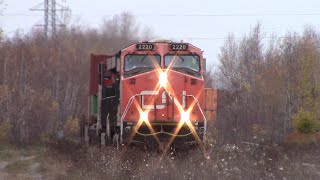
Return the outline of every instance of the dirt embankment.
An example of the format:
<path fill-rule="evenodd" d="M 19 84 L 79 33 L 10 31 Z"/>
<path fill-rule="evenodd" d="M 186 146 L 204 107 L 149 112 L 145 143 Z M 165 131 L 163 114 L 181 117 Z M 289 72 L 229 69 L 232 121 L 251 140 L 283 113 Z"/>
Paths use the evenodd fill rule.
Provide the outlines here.
<path fill-rule="evenodd" d="M 19 165 L 12 166 L 17 159 L 12 158 L 3 158 L 4 150 L 1 151 L 0 168 L 0 179 L 41 179 L 179 179 L 287 179 L 320 179 L 320 147 L 315 145 L 303 147 L 290 146 L 263 145 L 247 143 L 238 145 L 232 144 L 226 144 L 208 148 L 208 157 L 205 157 L 203 152 L 197 149 L 185 151 L 173 152 L 163 155 L 153 152 L 146 151 L 139 148 L 131 148 L 118 150 L 111 147 L 84 147 L 78 144 L 67 142 L 51 144 L 41 150 L 21 154 L 22 150 L 15 150 L 20 152 Z M 21 163 L 20 161 L 27 161 L 27 163 Z M 22 156 L 24 154 L 29 156 Z"/>

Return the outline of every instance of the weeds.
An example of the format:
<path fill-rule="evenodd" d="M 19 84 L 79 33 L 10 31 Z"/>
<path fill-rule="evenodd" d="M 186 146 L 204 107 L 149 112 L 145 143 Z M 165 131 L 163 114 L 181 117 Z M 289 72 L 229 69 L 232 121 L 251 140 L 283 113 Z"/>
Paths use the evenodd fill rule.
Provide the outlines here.
<path fill-rule="evenodd" d="M 22 173 L 26 173 L 30 167 L 31 163 L 32 165 L 32 160 L 19 160 L 11 163 L 7 166 L 6 166 L 5 170 L 7 173 L 18 174 Z"/>
<path fill-rule="evenodd" d="M 319 146 L 312 144 L 305 148 L 296 146 L 295 147 L 289 146 L 253 143 L 229 144 L 218 144 L 208 147 L 209 158 L 206 158 L 201 150 L 197 149 L 188 149 L 177 151 L 172 151 L 165 155 L 160 154 L 152 151 L 146 151 L 141 148 L 129 147 L 128 149 L 122 148 L 120 151 L 112 147 L 105 147 L 93 146 L 87 147 L 73 142 L 63 141 L 48 144 L 48 146 L 40 148 L 46 151 L 33 150 L 29 149 L 28 152 L 36 156 L 30 160 L 26 156 L 24 160 L 17 160 L 6 167 L 5 171 L 11 174 L 24 173 L 29 173 L 28 177 L 35 177 L 30 175 L 30 167 L 36 163 L 41 163 L 41 166 L 37 169 L 37 173 L 41 174 L 45 179 L 109 179 L 173 179 L 177 180 L 188 179 L 318 179 L 320 170 L 320 154 L 318 153 Z M 19 152 L 19 150 L 15 150 L 12 152 Z"/>

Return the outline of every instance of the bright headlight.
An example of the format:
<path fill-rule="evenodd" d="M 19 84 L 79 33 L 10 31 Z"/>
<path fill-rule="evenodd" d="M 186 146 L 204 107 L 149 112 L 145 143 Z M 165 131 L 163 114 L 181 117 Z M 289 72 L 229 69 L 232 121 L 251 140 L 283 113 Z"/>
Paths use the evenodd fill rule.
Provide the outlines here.
<path fill-rule="evenodd" d="M 141 112 L 140 115 L 140 119 L 143 121 L 148 121 L 148 112 Z"/>
<path fill-rule="evenodd" d="M 186 122 L 190 120 L 190 114 L 187 112 L 181 112 L 181 120 L 182 122 Z"/>
<path fill-rule="evenodd" d="M 167 83 L 167 73 L 163 72 L 162 72 L 159 77 L 159 83 L 161 87 L 166 87 Z"/>

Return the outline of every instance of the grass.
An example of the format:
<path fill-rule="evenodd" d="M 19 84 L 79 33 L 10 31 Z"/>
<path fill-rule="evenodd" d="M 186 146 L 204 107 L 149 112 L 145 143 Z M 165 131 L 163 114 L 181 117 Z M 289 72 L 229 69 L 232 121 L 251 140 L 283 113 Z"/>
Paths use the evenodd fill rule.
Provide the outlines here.
<path fill-rule="evenodd" d="M 158 177 L 165 179 L 218 179 L 255 179 L 260 176 L 271 177 L 272 175 L 276 179 L 281 179 L 284 177 L 288 179 L 318 179 L 318 170 L 308 166 L 304 166 L 303 163 L 318 167 L 320 158 L 319 153 L 316 153 L 319 148 L 310 146 L 310 148 L 306 149 L 291 148 L 287 150 L 279 146 L 261 146 L 242 144 L 229 144 L 212 147 L 209 161 L 200 155 L 197 149 L 189 152 L 175 152 L 162 157 L 155 153 L 146 152 L 139 149 L 129 149 L 123 152 L 110 148 L 91 147 L 84 149 L 74 144 L 61 143 L 54 146 L 31 146 L 20 148 L 16 146 L 0 147 L 0 155 L 8 160 L 9 164 L 2 171 L 7 174 L 8 179 L 35 179 L 39 174 L 45 179 L 51 180 L 60 179 L 102 179 L 106 178 L 125 179 L 129 179 L 133 176 L 138 179 L 155 179 Z M 40 166 L 33 167 L 34 163 L 40 163 Z"/>
<path fill-rule="evenodd" d="M 16 157 L 27 157 L 29 156 L 41 154 L 46 151 L 45 147 L 39 145 L 22 147 L 22 146 L 13 145 L 7 144 L 1 144 L 0 147 L 0 161 L 10 161 L 15 160 Z"/>
<path fill-rule="evenodd" d="M 319 145 L 320 143 L 320 132 L 306 134 L 298 132 L 294 132 L 290 134 L 289 134 L 285 141 L 286 144 L 291 144 L 300 146 L 311 145 Z"/>
<path fill-rule="evenodd" d="M 31 164 L 33 163 L 32 160 L 17 160 L 19 161 L 15 161 L 11 163 L 7 166 L 6 165 L 5 171 L 8 173 L 15 174 L 26 173 L 28 170 Z"/>
<path fill-rule="evenodd" d="M 4 161 L 9 164 L 3 168 L 5 169 L 0 170 L 1 172 L 6 174 L 6 178 L 11 179 L 34 179 L 34 178 L 30 171 L 32 167 L 35 163 L 40 163 L 40 166 L 34 172 L 40 174 L 46 179 L 52 180 L 55 179 L 66 179 L 67 171 L 67 164 L 65 159 L 57 154 L 50 151 L 46 146 L 42 145 L 31 145 L 27 146 L 19 145 L 4 144 L 0 144 L 0 162 Z"/>
<path fill-rule="evenodd" d="M 42 174 L 45 178 L 46 179 L 51 180 L 60 179 L 69 179 L 67 178 L 66 178 L 67 170 L 68 169 L 66 163 L 67 160 L 63 157 L 62 157 L 58 154 L 57 154 L 53 152 L 49 150 L 51 149 L 46 149 L 45 151 L 41 151 L 44 153 L 38 154 L 36 155 L 35 159 L 36 161 L 41 163 L 41 165 L 38 170 L 40 174 Z"/>
<path fill-rule="evenodd" d="M 11 159 L 17 155 L 18 153 L 17 149 L 10 145 L 2 144 L 0 147 L 0 161 L 6 161 Z"/>
<path fill-rule="evenodd" d="M 5 161 L 11 158 L 12 158 L 12 154 L 10 150 L 6 149 L 2 150 L 0 152 L 0 161 Z"/>

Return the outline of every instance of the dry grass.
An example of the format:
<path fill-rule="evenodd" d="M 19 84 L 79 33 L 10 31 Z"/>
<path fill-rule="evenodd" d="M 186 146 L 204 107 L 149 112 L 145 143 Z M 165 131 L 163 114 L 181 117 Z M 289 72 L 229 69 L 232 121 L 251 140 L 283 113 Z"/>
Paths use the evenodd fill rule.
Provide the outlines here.
<path fill-rule="evenodd" d="M 6 166 L 5 169 L 6 172 L 12 174 L 16 174 L 27 173 L 27 172 L 29 169 L 32 163 L 33 163 L 32 160 L 17 160 L 19 161 L 15 161 Z"/>
<path fill-rule="evenodd" d="M 201 151 L 195 148 L 176 152 L 172 151 L 164 155 L 134 147 L 118 150 L 112 147 L 99 147 L 97 146 L 85 147 L 73 142 L 66 142 L 62 142 L 49 144 L 45 151 L 31 150 L 24 153 L 36 155 L 35 158 L 24 161 L 17 161 L 6 167 L 6 171 L 9 175 L 10 179 L 34 179 L 34 174 L 30 173 L 30 165 L 37 162 L 42 164 L 35 173 L 41 174 L 44 179 L 103 179 L 172 179 L 176 180 L 189 179 L 320 179 L 320 154 L 318 145 L 300 146 L 285 145 L 281 146 L 275 145 L 249 144 L 226 144 L 213 146 L 208 148 L 209 156 L 208 160 Z M 20 150 L 14 150 L 15 154 Z"/>
<path fill-rule="evenodd" d="M 64 179 L 60 177 L 66 176 L 66 171 L 65 160 L 58 159 L 44 146 L 29 146 L 25 147 L 5 144 L 5 145 L 1 146 L 0 151 L 0 165 L 2 164 L 3 167 L 0 167 L 0 179 L 19 179 L 23 180 L 28 179 Z"/>
<path fill-rule="evenodd" d="M 286 143 L 288 144 L 292 144 L 300 146 L 314 144 L 320 144 L 320 132 L 311 133 L 307 134 L 296 132 L 289 134 L 287 138 L 286 139 Z"/>
<path fill-rule="evenodd" d="M 118 150 L 111 147 L 80 147 L 77 145 L 65 144 L 60 147 L 56 146 L 55 152 L 63 155 L 69 164 L 67 174 L 64 178 L 71 179 L 173 179 L 177 180 L 182 179 L 320 179 L 320 155 L 318 152 L 319 146 L 311 146 L 308 148 L 298 147 L 294 148 L 287 146 L 252 144 L 242 144 L 238 145 L 232 144 L 226 144 L 208 148 L 210 155 L 208 160 L 199 149 L 195 149 L 176 152 L 171 152 L 166 155 L 161 155 L 153 152 L 145 151 L 139 148 L 133 148 Z M 67 146 L 75 146 L 78 148 L 72 147 Z"/>

